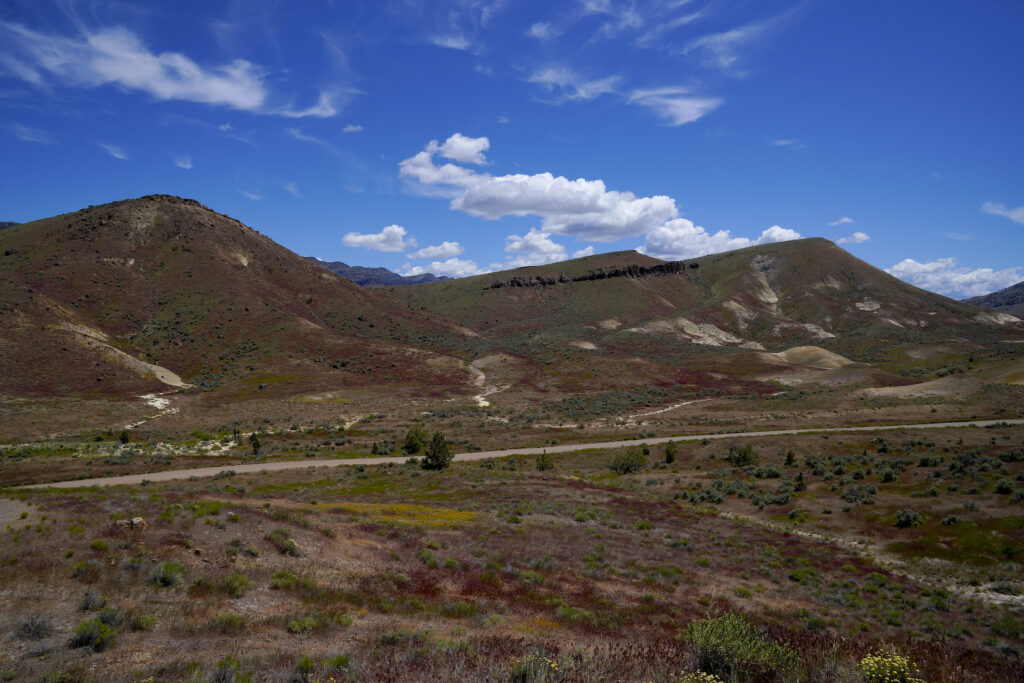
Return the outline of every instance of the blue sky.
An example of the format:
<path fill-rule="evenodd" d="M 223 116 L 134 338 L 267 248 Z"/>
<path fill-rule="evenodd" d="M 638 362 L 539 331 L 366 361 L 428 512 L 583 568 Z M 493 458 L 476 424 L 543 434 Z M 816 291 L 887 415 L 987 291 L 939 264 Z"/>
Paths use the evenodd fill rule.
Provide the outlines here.
<path fill-rule="evenodd" d="M 958 298 L 991 291 L 1024 280 L 1024 130 L 1021 125 L 1024 3 L 999 0 L 872 3 L 817 0 L 585 0 L 557 3 L 508 0 L 334 2 L 6 0 L 0 11 L 0 220 L 25 221 L 125 198 L 160 192 L 192 197 L 251 226 L 300 254 L 411 273 L 458 275 L 635 247 L 660 258 L 680 258 L 799 236 L 821 236 L 915 284 Z"/>

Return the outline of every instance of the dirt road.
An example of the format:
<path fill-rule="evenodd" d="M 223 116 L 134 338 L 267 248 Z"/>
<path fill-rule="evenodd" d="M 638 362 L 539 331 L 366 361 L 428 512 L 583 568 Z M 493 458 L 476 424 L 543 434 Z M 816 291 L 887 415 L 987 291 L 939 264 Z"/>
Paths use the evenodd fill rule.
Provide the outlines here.
<path fill-rule="evenodd" d="M 645 443 L 651 445 L 675 441 L 716 440 L 818 433 L 884 431 L 898 429 L 932 429 L 982 427 L 999 424 L 1024 424 L 1024 419 L 1007 420 L 986 420 L 934 423 L 781 430 L 689 435 L 580 444 L 570 444 L 544 447 L 520 448 L 457 454 L 453 459 L 460 462 L 515 455 L 535 455 L 545 452 L 553 454 L 592 449 L 612 449 Z M 347 459 L 324 459 L 246 464 L 155 472 L 151 473 L 54 482 L 29 485 L 16 488 L 77 488 L 94 486 L 137 485 L 145 481 L 153 482 L 186 479 L 194 477 L 211 477 L 229 470 L 239 473 L 268 472 L 291 469 L 368 465 L 405 462 L 407 458 L 403 456 Z"/>

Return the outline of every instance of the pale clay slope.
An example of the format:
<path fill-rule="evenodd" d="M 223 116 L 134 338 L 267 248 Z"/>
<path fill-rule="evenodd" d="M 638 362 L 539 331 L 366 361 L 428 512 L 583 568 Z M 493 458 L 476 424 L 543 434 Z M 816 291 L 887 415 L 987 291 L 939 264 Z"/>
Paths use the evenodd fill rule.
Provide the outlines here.
<path fill-rule="evenodd" d="M 184 382 L 178 375 L 165 368 L 139 360 L 120 350 L 110 345 L 108 336 L 101 331 L 84 325 L 71 322 L 63 322 L 60 327 L 74 336 L 76 342 L 87 348 L 100 350 L 109 355 L 115 360 L 141 375 L 154 377 L 165 384 L 178 388 L 190 386 Z"/>

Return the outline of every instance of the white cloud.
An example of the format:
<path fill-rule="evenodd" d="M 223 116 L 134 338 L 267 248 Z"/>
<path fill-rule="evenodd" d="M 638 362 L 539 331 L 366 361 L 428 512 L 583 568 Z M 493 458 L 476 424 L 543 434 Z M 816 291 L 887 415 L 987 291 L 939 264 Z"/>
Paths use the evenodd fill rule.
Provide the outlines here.
<path fill-rule="evenodd" d="M 408 263 L 403 266 L 402 275 L 411 276 L 429 273 L 438 276 L 444 276 L 456 278 L 474 275 L 483 272 L 474 261 L 452 258 L 444 261 L 435 261 L 427 265 L 412 266 Z"/>
<path fill-rule="evenodd" d="M 669 126 L 677 126 L 696 121 L 722 104 L 724 100 L 720 98 L 692 97 L 688 89 L 679 87 L 665 87 L 661 88 L 642 90 L 634 90 L 629 97 L 629 103 L 644 106 L 653 110 L 655 114 L 667 121 Z"/>
<path fill-rule="evenodd" d="M 176 52 L 153 53 L 138 35 L 123 27 L 104 28 L 71 38 L 37 32 L 14 23 L 0 22 L 0 40 L 5 47 L 5 54 L 0 55 L 0 64 L 16 77 L 40 87 L 56 82 L 75 87 L 90 88 L 113 85 L 126 90 L 144 92 L 159 100 L 178 100 L 225 106 L 241 110 L 292 117 L 328 117 L 337 113 L 333 93 L 321 93 L 317 103 L 305 110 L 267 107 L 270 94 L 264 82 L 266 71 L 261 67 L 241 58 L 216 66 L 202 66 L 184 54 Z"/>
<path fill-rule="evenodd" d="M 565 260 L 567 256 L 565 247 L 554 242 L 549 233 L 532 228 L 525 236 L 509 235 L 506 239 L 505 251 L 519 255 L 509 260 L 505 267 L 511 268 L 534 265 L 540 265 Z"/>
<path fill-rule="evenodd" d="M 983 295 L 1008 287 L 1024 279 L 1024 275 L 1018 267 L 999 270 L 988 268 L 973 269 L 957 266 L 957 258 L 949 257 L 923 263 L 907 258 L 885 271 L 916 286 L 955 298 L 964 298 Z"/>
<path fill-rule="evenodd" d="M 366 249 L 384 252 L 400 252 L 416 246 L 416 241 L 413 237 L 406 238 L 407 233 L 405 229 L 398 225 L 391 225 L 382 229 L 381 233 L 371 234 L 365 234 L 350 232 L 345 235 L 342 240 L 345 245 L 349 247 Z"/>
<path fill-rule="evenodd" d="M 595 250 L 592 245 L 583 249 L 575 251 L 572 255 L 572 258 L 576 259 L 593 255 Z"/>
<path fill-rule="evenodd" d="M 441 156 L 462 163 L 481 165 L 488 163 L 483 153 L 491 147 L 487 137 L 473 138 L 464 136 L 458 132 L 451 136 L 439 147 L 434 148 Z"/>
<path fill-rule="evenodd" d="M 424 150 L 400 163 L 400 175 L 411 182 L 414 190 L 429 196 L 443 196 L 451 199 L 450 208 L 493 221 L 506 216 L 538 216 L 542 225 L 525 236 L 510 236 L 512 251 L 532 255 L 543 254 L 544 263 L 565 258 L 565 248 L 550 241 L 550 235 L 563 235 L 594 242 L 610 242 L 632 236 L 647 234 L 646 248 L 652 255 L 684 253 L 688 256 L 801 237 L 794 231 L 773 225 L 754 240 L 721 232 L 710 235 L 680 216 L 675 200 L 667 196 L 638 197 L 632 193 L 607 189 L 603 181 L 579 178 L 575 180 L 547 173 L 494 176 L 451 163 L 438 166 L 433 162 L 443 146 L 432 140 Z"/>
<path fill-rule="evenodd" d="M 243 190 L 239 190 L 239 193 L 249 199 L 254 201 L 258 201 L 262 200 L 262 195 L 255 193 Z"/>
<path fill-rule="evenodd" d="M 567 101 L 588 101 L 605 94 L 614 93 L 617 85 L 622 79 L 618 76 L 610 76 L 605 78 L 588 80 L 565 66 L 548 66 L 536 71 L 525 79 L 529 82 L 541 85 L 556 96 L 554 103 L 560 104 Z"/>
<path fill-rule="evenodd" d="M 547 22 L 539 22 L 532 25 L 526 33 L 526 35 L 541 41 L 551 40 L 560 36 L 562 32 L 556 28 L 551 24 Z"/>
<path fill-rule="evenodd" d="M 7 124 L 0 127 L 19 140 L 24 142 L 51 145 L 57 144 L 56 140 L 48 133 L 42 130 L 19 124 Z"/>
<path fill-rule="evenodd" d="M 502 124 L 506 124 L 510 122 L 510 120 L 507 116 L 503 115 L 499 115 L 497 118 L 497 123 Z"/>
<path fill-rule="evenodd" d="M 766 28 L 768 24 L 749 24 L 728 31 L 707 35 L 692 41 L 682 50 L 683 54 L 697 52 L 701 54 L 706 65 L 717 67 L 724 70 L 730 69 L 739 59 L 739 51 L 748 42 L 758 35 Z"/>
<path fill-rule="evenodd" d="M 985 202 L 982 207 L 983 212 L 1004 217 L 1018 223 L 1024 224 L 1024 206 L 1013 208 L 1009 208 L 1005 205 L 1001 203 Z"/>
<path fill-rule="evenodd" d="M 429 42 L 436 46 L 463 51 L 469 50 L 471 46 L 470 41 L 464 36 L 456 34 L 450 35 L 439 35 L 428 37 Z"/>
<path fill-rule="evenodd" d="M 807 145 L 796 139 L 775 139 L 770 141 L 771 146 L 781 147 L 793 150 L 803 150 Z"/>
<path fill-rule="evenodd" d="M 854 219 L 844 216 L 836 220 L 827 223 L 828 226 L 835 227 L 848 224 L 853 224 L 855 223 Z"/>
<path fill-rule="evenodd" d="M 347 124 L 342 130 L 343 133 L 347 133 L 349 134 L 361 132 L 363 131 L 363 125 Z"/>
<path fill-rule="evenodd" d="M 302 198 L 296 183 L 292 181 L 288 181 L 283 184 L 283 188 L 288 192 L 298 198 Z"/>
<path fill-rule="evenodd" d="M 110 156 L 120 160 L 128 160 L 128 155 L 118 146 L 105 143 L 98 143 L 100 147 L 107 151 Z"/>
<path fill-rule="evenodd" d="M 870 236 L 863 232 L 857 231 L 851 235 L 839 238 L 837 241 L 838 244 L 860 244 L 869 241 Z"/>
<path fill-rule="evenodd" d="M 407 254 L 408 258 L 419 259 L 444 259 L 460 255 L 464 252 L 464 248 L 457 242 L 444 241 L 442 244 L 423 248 L 411 254 Z"/>
<path fill-rule="evenodd" d="M 778 226 L 773 226 L 763 231 L 759 237 L 753 240 L 743 237 L 733 237 L 730 231 L 724 230 L 713 233 L 709 233 L 703 228 L 684 218 L 678 218 L 667 222 L 647 234 L 644 245 L 638 248 L 641 253 L 667 260 L 677 260 L 738 249 L 761 244 L 791 240 L 802 238 L 798 232 Z"/>
<path fill-rule="evenodd" d="M 972 235 L 963 233 L 959 233 L 947 231 L 943 233 L 945 237 L 952 240 L 961 241 L 969 241 L 973 239 Z"/>
<path fill-rule="evenodd" d="M 217 127 L 219 131 L 224 132 L 229 132 L 233 130 L 233 127 L 231 123 L 224 123 Z"/>
<path fill-rule="evenodd" d="M 335 101 L 337 97 L 337 93 L 321 92 L 317 104 L 303 110 L 295 110 L 288 108 L 277 110 L 275 113 L 288 118 L 304 118 L 308 117 L 321 118 L 328 118 L 336 115 L 339 111 L 335 104 Z"/>
<path fill-rule="evenodd" d="M 176 155 L 174 158 L 174 165 L 180 168 L 185 170 L 189 170 L 193 168 L 193 163 L 189 155 Z"/>

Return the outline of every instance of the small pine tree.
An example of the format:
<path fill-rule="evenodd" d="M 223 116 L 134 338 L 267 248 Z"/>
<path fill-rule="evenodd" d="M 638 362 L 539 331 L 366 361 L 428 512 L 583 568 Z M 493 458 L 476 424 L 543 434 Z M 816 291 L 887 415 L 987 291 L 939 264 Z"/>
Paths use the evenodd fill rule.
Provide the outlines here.
<path fill-rule="evenodd" d="M 667 464 L 671 464 L 675 462 L 678 448 L 674 441 L 670 441 L 665 444 L 665 461 Z"/>
<path fill-rule="evenodd" d="M 130 439 L 129 433 L 126 428 L 119 434 L 119 439 L 122 444 L 128 444 Z"/>
<path fill-rule="evenodd" d="M 403 447 L 404 452 L 410 455 L 423 451 L 427 444 L 427 434 L 422 424 L 418 423 L 414 423 L 409 429 L 406 435 Z"/>
<path fill-rule="evenodd" d="M 259 456 L 261 452 L 261 444 L 257 434 L 253 433 L 249 438 L 249 442 L 251 446 L 252 450 L 252 455 L 255 457 Z"/>
<path fill-rule="evenodd" d="M 789 450 L 786 454 L 785 459 L 785 466 L 793 466 L 795 463 L 795 454 L 793 450 Z"/>
<path fill-rule="evenodd" d="M 543 453 L 537 456 L 536 465 L 537 470 L 541 471 L 554 470 L 554 463 L 553 456 L 545 451 Z"/>
<path fill-rule="evenodd" d="M 429 470 L 442 470 L 447 468 L 450 464 L 454 456 L 443 434 L 439 431 L 434 433 L 424 455 L 421 464 L 421 468 Z"/>

